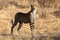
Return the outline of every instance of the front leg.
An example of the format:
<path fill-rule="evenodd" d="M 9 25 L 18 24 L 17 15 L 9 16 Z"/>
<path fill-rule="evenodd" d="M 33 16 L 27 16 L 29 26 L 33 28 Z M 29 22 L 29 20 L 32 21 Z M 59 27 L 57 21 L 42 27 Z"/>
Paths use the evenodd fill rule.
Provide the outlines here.
<path fill-rule="evenodd" d="M 34 29 L 34 23 L 30 23 L 30 27 L 31 31 Z"/>
<path fill-rule="evenodd" d="M 34 38 L 33 31 L 34 27 L 34 23 L 30 23 L 30 26 L 32 38 Z"/>

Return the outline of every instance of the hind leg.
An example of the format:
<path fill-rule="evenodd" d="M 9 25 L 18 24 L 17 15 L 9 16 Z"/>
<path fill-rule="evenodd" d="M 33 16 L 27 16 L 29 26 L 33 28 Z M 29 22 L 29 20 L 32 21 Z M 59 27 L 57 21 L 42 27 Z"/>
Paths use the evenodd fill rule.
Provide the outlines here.
<path fill-rule="evenodd" d="M 17 30 L 18 32 L 20 28 L 21 30 L 22 25 L 22 22 L 19 22 L 19 26 Z"/>
<path fill-rule="evenodd" d="M 18 21 L 14 21 L 14 23 L 11 28 L 11 34 L 13 34 L 13 28 L 17 25 Z"/>

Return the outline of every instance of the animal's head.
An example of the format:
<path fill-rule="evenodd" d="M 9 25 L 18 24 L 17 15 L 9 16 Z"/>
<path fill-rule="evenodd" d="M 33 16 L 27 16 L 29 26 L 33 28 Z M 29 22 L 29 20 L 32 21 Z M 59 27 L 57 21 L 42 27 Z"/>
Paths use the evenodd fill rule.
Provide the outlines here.
<path fill-rule="evenodd" d="M 35 20 L 36 14 L 37 9 L 32 5 L 31 6 L 31 18 Z"/>
<path fill-rule="evenodd" d="M 31 10 L 32 12 L 36 9 L 35 8 L 32 4 L 31 6 Z"/>

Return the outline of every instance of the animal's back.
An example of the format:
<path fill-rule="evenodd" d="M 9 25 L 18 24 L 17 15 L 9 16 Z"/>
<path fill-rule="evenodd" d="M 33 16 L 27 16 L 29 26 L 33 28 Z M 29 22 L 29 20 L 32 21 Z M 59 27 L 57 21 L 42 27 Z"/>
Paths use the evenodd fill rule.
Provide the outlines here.
<path fill-rule="evenodd" d="M 25 23 L 30 21 L 30 14 L 26 13 L 28 14 L 26 14 L 19 12 L 15 15 L 15 20 L 22 21 L 20 22 L 25 22 Z"/>

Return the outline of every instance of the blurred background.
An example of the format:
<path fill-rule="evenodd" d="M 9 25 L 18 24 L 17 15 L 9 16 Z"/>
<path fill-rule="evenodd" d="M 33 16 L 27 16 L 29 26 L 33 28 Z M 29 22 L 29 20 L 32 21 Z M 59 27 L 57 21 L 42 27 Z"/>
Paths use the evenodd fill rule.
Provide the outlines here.
<path fill-rule="evenodd" d="M 0 40 L 60 40 L 60 0 L 0 0 Z M 13 37 L 12 35 L 7 35 L 10 34 L 11 30 L 10 32 L 11 28 L 12 25 L 11 20 L 14 20 L 15 15 L 17 12 L 21 12 L 26 13 L 30 11 L 30 6 L 31 4 L 34 5 L 35 8 L 37 9 L 35 23 L 35 27 L 33 31 L 34 38 L 31 38 L 32 34 L 31 36 L 31 32 L 30 28 L 29 23 L 27 24 L 23 24 L 22 28 L 18 31 L 20 32 L 17 31 L 18 26 L 19 22 L 14 29 L 13 35 L 14 33 Z M 16 36 L 17 35 L 19 36 Z"/>

